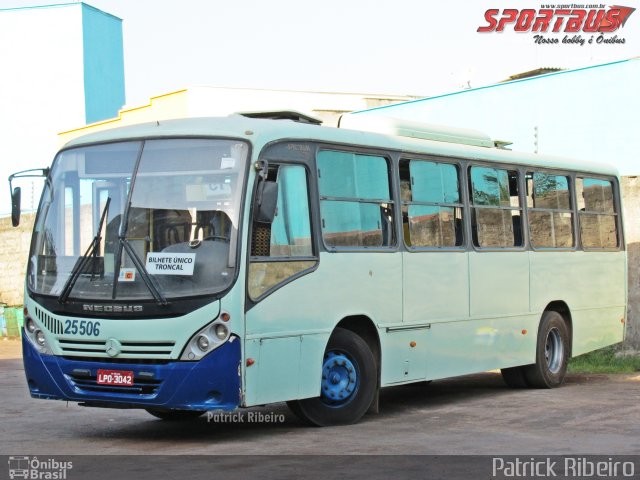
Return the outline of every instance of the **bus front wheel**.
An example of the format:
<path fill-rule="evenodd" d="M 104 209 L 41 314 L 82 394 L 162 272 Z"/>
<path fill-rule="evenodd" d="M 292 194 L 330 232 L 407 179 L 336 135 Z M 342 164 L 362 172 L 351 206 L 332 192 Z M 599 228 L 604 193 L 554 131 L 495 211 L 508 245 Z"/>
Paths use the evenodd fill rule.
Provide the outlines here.
<path fill-rule="evenodd" d="M 325 426 L 349 424 L 355 423 L 366 413 L 374 398 L 377 380 L 376 362 L 370 348 L 360 336 L 346 329 L 336 328 L 329 341 L 324 355 L 322 367 L 321 392 L 320 397 L 290 402 L 288 404 L 292 411 L 303 420 L 317 426 Z"/>
<path fill-rule="evenodd" d="M 570 352 L 570 343 L 568 327 L 562 315 L 554 311 L 547 311 L 543 314 L 540 324 L 537 341 L 536 356 L 536 363 L 522 368 L 528 386 L 536 388 L 553 388 L 562 384 L 566 373 Z"/>

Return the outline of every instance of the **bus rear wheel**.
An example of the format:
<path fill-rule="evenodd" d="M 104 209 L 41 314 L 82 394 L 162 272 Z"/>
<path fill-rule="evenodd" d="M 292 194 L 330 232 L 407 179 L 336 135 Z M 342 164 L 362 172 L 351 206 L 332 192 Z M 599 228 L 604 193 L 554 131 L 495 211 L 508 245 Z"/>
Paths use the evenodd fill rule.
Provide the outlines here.
<path fill-rule="evenodd" d="M 194 419 L 199 417 L 205 413 L 205 411 L 189 410 L 176 410 L 154 409 L 146 409 L 147 412 L 153 416 L 160 419 L 170 421 L 182 421 L 187 420 Z"/>
<path fill-rule="evenodd" d="M 376 362 L 370 348 L 362 338 L 351 331 L 340 328 L 336 328 L 329 341 L 324 355 L 322 367 L 321 393 L 320 397 L 290 402 L 288 404 L 292 411 L 303 420 L 317 426 L 325 426 L 351 424 L 357 422 L 366 413 L 374 398 L 377 380 Z"/>
<path fill-rule="evenodd" d="M 546 311 L 543 315 L 541 320 L 538 334 L 536 354 L 536 363 L 522 368 L 528 386 L 536 388 L 553 388 L 562 384 L 566 373 L 570 351 L 569 329 L 562 315 L 554 311 Z"/>

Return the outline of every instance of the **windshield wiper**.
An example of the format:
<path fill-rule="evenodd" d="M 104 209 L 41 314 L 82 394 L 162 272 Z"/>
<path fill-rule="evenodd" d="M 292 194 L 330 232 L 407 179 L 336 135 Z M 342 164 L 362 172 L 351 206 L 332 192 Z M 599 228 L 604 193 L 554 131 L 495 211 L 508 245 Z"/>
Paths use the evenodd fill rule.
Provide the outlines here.
<path fill-rule="evenodd" d="M 58 298 L 58 303 L 65 303 L 67 300 L 77 280 L 87 264 L 91 259 L 93 263 L 91 273 L 91 281 L 94 277 L 96 272 L 96 265 L 98 258 L 102 237 L 101 234 L 106 217 L 107 217 L 111 198 L 108 196 L 102 212 L 98 226 L 97 232 L 84 255 L 78 259 Z"/>
<path fill-rule="evenodd" d="M 129 242 L 125 237 L 119 237 L 119 248 L 117 258 L 117 262 L 115 268 L 112 295 L 112 299 L 115 299 L 120 270 L 122 251 L 124 249 L 132 261 L 135 267 L 139 272 L 145 284 L 155 299 L 157 304 L 161 306 L 167 306 L 168 302 L 154 282 L 153 278 L 150 276 L 143 263 Z"/>
<path fill-rule="evenodd" d="M 142 142 L 133 171 L 130 184 L 126 206 L 122 216 L 122 220 L 119 232 L 119 242 L 115 260 L 114 275 L 112 293 L 112 299 L 116 298 L 117 287 L 121 268 L 123 248 L 127 252 L 135 267 L 140 273 L 145 284 L 159 306 L 165 306 L 169 304 L 166 299 L 159 289 L 154 280 L 149 274 L 140 258 L 130 244 L 126 237 L 126 233 L 128 228 L 129 215 L 132 203 L 132 197 L 144 147 L 144 142 Z"/>

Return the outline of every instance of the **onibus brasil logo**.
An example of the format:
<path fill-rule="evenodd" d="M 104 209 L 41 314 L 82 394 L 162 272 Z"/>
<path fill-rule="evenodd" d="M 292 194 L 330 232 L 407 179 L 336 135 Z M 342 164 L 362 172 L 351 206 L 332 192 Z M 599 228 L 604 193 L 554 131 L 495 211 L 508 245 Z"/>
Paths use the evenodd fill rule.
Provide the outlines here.
<path fill-rule="evenodd" d="M 536 44 L 576 44 L 582 46 L 586 44 L 624 44 L 626 39 L 617 35 L 609 35 L 623 28 L 635 8 L 615 5 L 608 7 L 602 4 L 577 4 L 542 5 L 539 9 L 487 9 L 484 16 L 486 24 L 478 27 L 477 32 L 483 33 L 500 32 L 511 29 L 519 33 L 534 33 L 533 39 Z M 547 35 L 546 34 L 565 33 L 561 40 L 557 35 Z"/>
<path fill-rule="evenodd" d="M 68 461 L 59 461 L 51 458 L 43 459 L 38 459 L 38 457 L 20 456 L 10 456 L 8 461 L 9 476 L 11 480 L 21 478 L 21 479 L 56 480 L 67 480 L 67 471 L 73 468 L 72 462 Z"/>

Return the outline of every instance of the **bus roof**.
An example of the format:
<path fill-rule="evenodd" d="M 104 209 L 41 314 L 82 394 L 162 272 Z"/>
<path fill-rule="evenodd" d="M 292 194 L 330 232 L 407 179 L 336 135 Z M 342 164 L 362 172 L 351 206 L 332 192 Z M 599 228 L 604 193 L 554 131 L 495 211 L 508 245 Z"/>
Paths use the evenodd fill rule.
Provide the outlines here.
<path fill-rule="evenodd" d="M 562 157 L 513 151 L 491 147 L 456 143 L 450 140 L 441 141 L 422 138 L 375 133 L 358 130 L 320 126 L 287 120 L 278 120 L 250 118 L 235 114 L 225 117 L 207 117 L 167 120 L 127 126 L 105 130 L 76 138 L 67 143 L 63 148 L 68 148 L 97 143 L 149 138 L 194 137 L 223 137 L 240 138 L 251 142 L 256 149 L 261 150 L 263 146 L 277 140 L 305 140 L 392 150 L 411 153 L 496 162 L 517 165 L 529 165 L 552 169 L 571 170 L 597 174 L 619 176 L 616 168 L 609 164 L 583 161 Z M 435 137 L 441 136 L 446 127 L 438 127 Z M 457 129 L 451 129 L 451 132 L 462 132 Z"/>

